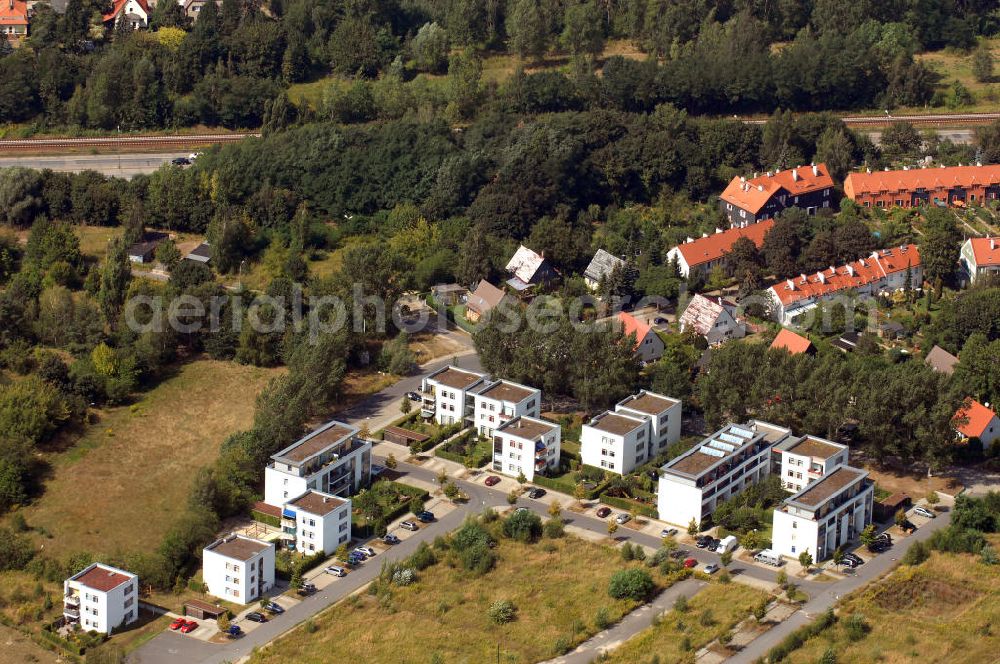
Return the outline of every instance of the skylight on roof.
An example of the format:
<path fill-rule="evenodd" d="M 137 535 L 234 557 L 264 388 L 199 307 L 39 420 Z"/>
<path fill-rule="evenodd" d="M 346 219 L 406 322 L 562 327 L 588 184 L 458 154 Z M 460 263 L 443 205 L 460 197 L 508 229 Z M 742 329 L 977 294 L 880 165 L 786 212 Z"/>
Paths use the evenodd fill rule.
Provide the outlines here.
<path fill-rule="evenodd" d="M 753 437 L 753 432 L 747 429 L 741 427 L 735 426 L 731 426 L 728 431 L 733 434 L 744 438 L 749 439 Z"/>
<path fill-rule="evenodd" d="M 725 456 L 725 453 L 719 450 L 711 448 L 707 446 L 703 446 L 698 450 L 704 454 L 715 457 L 722 458 Z"/>
<path fill-rule="evenodd" d="M 737 445 L 741 445 L 745 442 L 745 438 L 729 433 L 724 433 L 719 434 L 718 438 L 728 443 L 731 443 Z"/>
<path fill-rule="evenodd" d="M 706 444 L 713 448 L 721 450 L 725 452 L 733 452 L 736 446 L 732 444 L 713 439 Z"/>

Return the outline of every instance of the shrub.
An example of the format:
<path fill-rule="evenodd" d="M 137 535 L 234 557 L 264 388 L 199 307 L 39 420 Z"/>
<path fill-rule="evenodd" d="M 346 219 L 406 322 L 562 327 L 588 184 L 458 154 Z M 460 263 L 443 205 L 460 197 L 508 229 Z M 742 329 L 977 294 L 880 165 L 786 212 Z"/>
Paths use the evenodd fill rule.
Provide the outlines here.
<path fill-rule="evenodd" d="M 504 536 L 523 542 L 532 542 L 537 540 L 542 534 L 542 525 L 541 518 L 536 514 L 527 510 L 517 511 L 505 520 L 503 527 Z"/>
<path fill-rule="evenodd" d="M 555 655 L 560 656 L 566 654 L 571 649 L 571 643 L 568 637 L 558 637 L 553 646 L 553 651 Z"/>
<path fill-rule="evenodd" d="M 478 542 L 459 553 L 459 558 L 464 568 L 479 575 L 483 575 L 492 570 L 496 563 L 497 557 L 491 548 L 485 542 Z"/>
<path fill-rule="evenodd" d="M 472 519 L 470 519 L 458 530 L 452 538 L 451 543 L 453 548 L 458 551 L 463 551 L 479 544 L 489 545 L 493 540 L 489 534 L 479 523 Z"/>
<path fill-rule="evenodd" d="M 432 549 L 428 546 L 426 542 L 421 542 L 416 551 L 410 557 L 407 563 L 407 566 L 419 571 L 436 564 L 437 559 Z"/>
<path fill-rule="evenodd" d="M 862 640 L 870 632 L 870 627 L 862 614 L 852 614 L 845 622 L 845 633 L 850 641 L 855 642 Z"/>
<path fill-rule="evenodd" d="M 312 620 L 307 620 L 303 626 L 304 631 L 309 634 L 315 633 L 317 631 L 317 627 Z"/>
<path fill-rule="evenodd" d="M 600 631 L 608 629 L 612 623 L 607 607 L 601 607 L 596 612 L 594 620 L 595 627 Z"/>
<path fill-rule="evenodd" d="M 688 601 L 686 596 L 680 594 L 676 599 L 672 608 L 679 613 L 686 613 L 688 609 Z"/>
<path fill-rule="evenodd" d="M 912 544 L 900 561 L 904 564 L 914 566 L 921 564 L 929 557 L 929 548 L 925 542 L 919 541 Z"/>
<path fill-rule="evenodd" d="M 551 539 L 557 539 L 563 537 L 565 532 L 564 525 L 560 519 L 549 519 L 544 526 L 544 536 Z"/>
<path fill-rule="evenodd" d="M 982 547 L 980 554 L 980 562 L 986 565 L 996 565 L 1000 564 L 1000 560 L 996 551 L 992 545 L 987 544 Z"/>
<path fill-rule="evenodd" d="M 835 650 L 831 647 L 826 650 L 819 660 L 819 664 L 837 664 L 836 654 Z"/>
<path fill-rule="evenodd" d="M 409 568 L 403 568 L 395 571 L 392 576 L 392 583 L 402 587 L 410 585 L 416 580 L 416 576 L 414 570 Z"/>
<path fill-rule="evenodd" d="M 715 620 L 713 614 L 711 610 L 706 608 L 701 613 L 699 616 L 699 624 L 705 627 L 709 627 L 715 624 Z"/>
<path fill-rule="evenodd" d="M 620 550 L 620 554 L 623 561 L 629 562 L 634 559 L 634 551 L 632 545 L 627 542 L 621 546 Z"/>
<path fill-rule="evenodd" d="M 501 625 L 509 623 L 516 619 L 517 609 L 513 602 L 509 600 L 497 600 L 490 605 L 489 612 L 490 619 L 496 624 Z"/>
<path fill-rule="evenodd" d="M 614 573 L 609 583 L 609 595 L 617 599 L 631 599 L 635 601 L 643 601 L 649 597 L 655 588 L 655 584 L 646 569 L 634 569 L 620 570 Z"/>

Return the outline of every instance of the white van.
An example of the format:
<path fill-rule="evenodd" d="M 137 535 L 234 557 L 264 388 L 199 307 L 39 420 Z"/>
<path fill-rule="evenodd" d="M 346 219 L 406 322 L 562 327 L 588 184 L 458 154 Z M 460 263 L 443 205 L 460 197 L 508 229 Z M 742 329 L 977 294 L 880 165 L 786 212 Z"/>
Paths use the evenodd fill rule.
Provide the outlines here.
<path fill-rule="evenodd" d="M 738 546 L 738 542 L 736 536 L 730 535 L 721 540 L 716 550 L 716 553 L 720 554 L 734 551 Z"/>
<path fill-rule="evenodd" d="M 778 553 L 770 549 L 764 549 L 754 556 L 755 561 L 763 563 L 777 567 L 781 565 L 782 559 Z"/>

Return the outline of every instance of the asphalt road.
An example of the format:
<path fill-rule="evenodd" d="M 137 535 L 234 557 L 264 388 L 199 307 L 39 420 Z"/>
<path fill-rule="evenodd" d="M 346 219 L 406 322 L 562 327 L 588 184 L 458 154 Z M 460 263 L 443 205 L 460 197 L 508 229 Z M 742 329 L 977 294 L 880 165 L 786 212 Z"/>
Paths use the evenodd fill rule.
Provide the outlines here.
<path fill-rule="evenodd" d="M 13 157 L 0 158 L 0 168 L 11 167 L 19 167 L 37 169 L 49 169 L 59 172 L 80 172 L 86 170 L 93 170 L 109 176 L 115 176 L 128 179 L 138 174 L 152 173 L 164 164 L 177 157 L 190 155 L 191 150 L 184 151 L 146 154 L 136 153 L 89 155 L 56 155 Z"/>

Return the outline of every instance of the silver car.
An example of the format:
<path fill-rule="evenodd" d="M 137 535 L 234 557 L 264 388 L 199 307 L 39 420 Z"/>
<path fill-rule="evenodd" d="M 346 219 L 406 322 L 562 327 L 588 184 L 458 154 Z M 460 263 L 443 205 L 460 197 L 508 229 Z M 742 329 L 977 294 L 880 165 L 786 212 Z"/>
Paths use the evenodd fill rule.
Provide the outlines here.
<path fill-rule="evenodd" d="M 914 510 L 915 513 L 926 518 L 932 519 L 937 517 L 934 513 L 927 509 L 921 506 L 917 506 Z"/>

